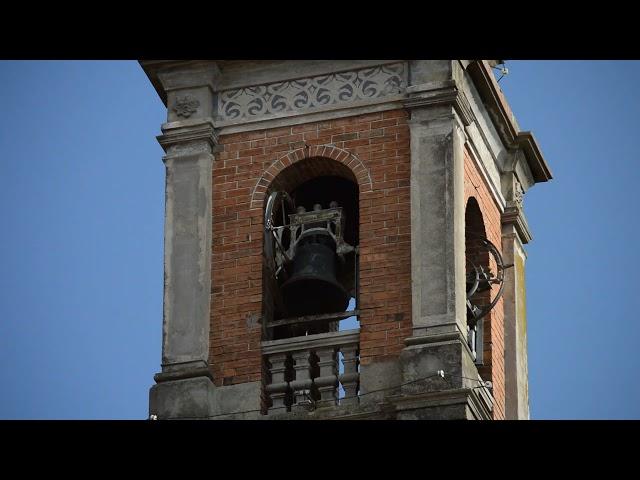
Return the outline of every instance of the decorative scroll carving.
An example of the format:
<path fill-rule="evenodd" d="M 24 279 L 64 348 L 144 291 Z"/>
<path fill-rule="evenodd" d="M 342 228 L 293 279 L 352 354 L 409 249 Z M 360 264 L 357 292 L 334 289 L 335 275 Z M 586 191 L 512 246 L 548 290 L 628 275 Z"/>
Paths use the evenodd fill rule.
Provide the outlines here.
<path fill-rule="evenodd" d="M 200 102 L 193 96 L 188 94 L 181 97 L 177 97 L 176 102 L 173 108 L 177 115 L 186 118 L 190 117 L 194 113 L 195 113 L 200 105 Z"/>
<path fill-rule="evenodd" d="M 227 121 L 251 120 L 265 115 L 284 114 L 300 110 L 331 106 L 350 102 L 372 100 L 391 95 L 403 93 L 407 85 L 406 76 L 406 67 L 404 63 L 396 63 L 331 74 L 229 90 L 220 92 L 218 99 L 218 116 L 220 120 Z"/>
<path fill-rule="evenodd" d="M 524 193 L 521 185 L 517 180 L 514 185 L 514 194 L 513 196 L 515 205 L 519 208 L 523 208 L 523 197 Z"/>

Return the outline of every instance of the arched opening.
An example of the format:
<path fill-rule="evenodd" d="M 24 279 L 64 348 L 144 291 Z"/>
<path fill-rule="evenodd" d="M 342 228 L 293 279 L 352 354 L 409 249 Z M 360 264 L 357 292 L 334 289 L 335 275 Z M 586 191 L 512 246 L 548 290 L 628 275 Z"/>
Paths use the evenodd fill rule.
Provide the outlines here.
<path fill-rule="evenodd" d="M 356 178 L 346 165 L 326 157 L 314 157 L 297 162 L 281 171 L 271 183 L 265 196 L 265 244 L 263 260 L 263 314 L 265 330 L 263 340 L 275 340 L 338 330 L 340 321 L 348 318 L 319 318 L 357 308 L 357 246 L 359 242 L 358 185 Z"/>
<path fill-rule="evenodd" d="M 298 161 L 281 171 L 270 184 L 265 195 L 265 239 L 263 253 L 263 348 L 266 344 L 263 379 L 265 396 L 264 411 L 290 410 L 308 405 L 335 405 L 344 401 L 356 401 L 359 388 L 359 335 L 357 330 L 341 331 L 340 322 L 353 324 L 357 319 L 359 219 L 359 189 L 357 179 L 346 165 L 326 157 L 313 157 Z"/>
<path fill-rule="evenodd" d="M 474 355 L 475 362 L 483 379 L 490 380 L 491 345 L 488 333 L 491 317 L 491 312 L 479 318 L 481 309 L 490 305 L 491 301 L 491 285 L 482 281 L 491 270 L 492 266 L 492 259 L 485 245 L 486 233 L 483 217 L 478 202 L 474 197 L 469 197 L 465 211 L 465 259 L 467 302 L 467 329 L 469 345 Z"/>

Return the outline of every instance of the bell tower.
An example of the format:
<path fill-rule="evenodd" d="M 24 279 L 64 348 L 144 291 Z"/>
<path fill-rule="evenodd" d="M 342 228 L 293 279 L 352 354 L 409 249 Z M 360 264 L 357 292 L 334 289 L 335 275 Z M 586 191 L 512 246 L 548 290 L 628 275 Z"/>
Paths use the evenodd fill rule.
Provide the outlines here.
<path fill-rule="evenodd" d="M 521 131 L 491 70 L 500 60 L 340 61 L 144 61 L 140 63 L 168 110 L 159 140 L 166 154 L 165 272 L 162 361 L 150 393 L 150 415 L 163 419 L 529 419 L 525 287 L 525 245 L 532 239 L 523 211 L 523 196 L 534 184 L 551 180 L 551 173 L 531 132 Z"/>

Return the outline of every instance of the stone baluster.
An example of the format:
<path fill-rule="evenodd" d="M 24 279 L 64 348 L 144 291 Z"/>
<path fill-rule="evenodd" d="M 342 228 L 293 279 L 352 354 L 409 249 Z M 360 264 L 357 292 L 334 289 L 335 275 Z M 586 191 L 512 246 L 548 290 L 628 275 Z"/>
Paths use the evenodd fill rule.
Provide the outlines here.
<path fill-rule="evenodd" d="M 320 394 L 320 399 L 317 406 L 329 406 L 337 404 L 337 391 L 338 379 L 337 375 L 338 371 L 337 356 L 336 348 L 332 346 L 328 346 L 315 349 L 315 353 L 318 358 L 319 376 L 313 380 Z"/>
<path fill-rule="evenodd" d="M 272 401 L 271 411 L 278 413 L 284 412 L 286 394 L 289 387 L 289 383 L 286 379 L 286 365 L 287 357 L 286 353 L 277 353 L 269 356 L 268 359 L 270 365 L 271 383 L 266 386 L 266 391 L 269 395 Z"/>
<path fill-rule="evenodd" d="M 313 384 L 310 374 L 310 365 L 309 360 L 310 352 L 307 350 L 292 352 L 292 357 L 294 361 L 295 380 L 290 383 L 290 385 L 293 391 L 294 399 L 292 407 L 292 410 L 306 409 L 306 406 L 311 398 L 311 388 Z"/>
<path fill-rule="evenodd" d="M 358 404 L 357 394 L 359 385 L 359 376 L 358 369 L 359 359 L 358 352 L 359 348 L 357 344 L 342 346 L 340 350 L 343 355 L 343 360 L 344 372 L 339 378 L 345 392 L 345 397 L 339 402 L 343 405 L 351 405 Z"/>

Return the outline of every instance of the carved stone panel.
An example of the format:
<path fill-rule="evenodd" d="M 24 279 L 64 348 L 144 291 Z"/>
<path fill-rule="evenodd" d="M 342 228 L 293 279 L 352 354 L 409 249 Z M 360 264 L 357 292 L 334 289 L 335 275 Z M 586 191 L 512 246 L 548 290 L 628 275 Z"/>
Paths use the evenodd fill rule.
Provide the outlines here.
<path fill-rule="evenodd" d="M 226 123 L 238 123 L 276 116 L 284 116 L 307 110 L 338 108 L 350 103 L 380 102 L 384 97 L 397 96 L 405 92 L 407 84 L 407 69 L 405 63 L 394 63 L 355 70 L 284 81 L 223 91 L 218 94 L 217 120 Z"/>
<path fill-rule="evenodd" d="M 200 103 L 197 98 L 189 94 L 187 94 L 182 96 L 178 96 L 174 105 L 173 109 L 179 117 L 188 118 L 199 109 Z"/>

